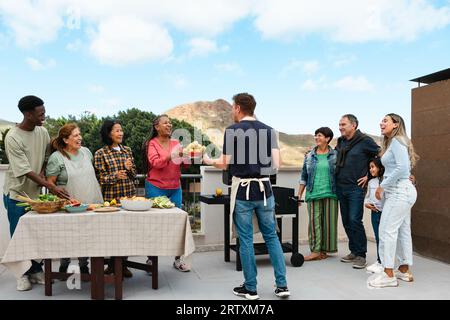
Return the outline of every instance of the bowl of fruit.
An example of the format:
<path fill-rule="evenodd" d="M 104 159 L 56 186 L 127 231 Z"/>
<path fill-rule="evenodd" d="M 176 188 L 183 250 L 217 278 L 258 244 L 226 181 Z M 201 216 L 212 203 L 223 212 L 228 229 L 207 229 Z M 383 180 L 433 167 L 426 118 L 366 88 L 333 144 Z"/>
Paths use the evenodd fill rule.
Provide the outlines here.
<path fill-rule="evenodd" d="M 89 204 L 83 204 L 76 200 L 72 199 L 69 203 L 64 206 L 64 209 L 69 213 L 77 213 L 86 212 L 89 207 Z"/>
<path fill-rule="evenodd" d="M 204 151 L 205 153 L 206 147 L 201 145 L 198 141 L 195 141 L 191 143 L 183 150 L 184 155 L 185 155 L 192 159 L 201 159 L 203 156 Z"/>

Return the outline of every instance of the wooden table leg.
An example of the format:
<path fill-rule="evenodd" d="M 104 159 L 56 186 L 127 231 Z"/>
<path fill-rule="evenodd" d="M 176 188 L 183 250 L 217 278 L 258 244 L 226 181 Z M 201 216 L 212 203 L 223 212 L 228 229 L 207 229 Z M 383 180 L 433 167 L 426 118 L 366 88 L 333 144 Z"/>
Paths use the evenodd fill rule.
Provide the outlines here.
<path fill-rule="evenodd" d="M 52 260 L 50 259 L 45 259 L 44 265 L 45 273 L 45 295 L 48 296 L 52 296 Z"/>
<path fill-rule="evenodd" d="M 97 300 L 104 300 L 104 257 L 91 257 L 91 298 Z"/>
<path fill-rule="evenodd" d="M 151 257 L 152 265 L 152 289 L 156 290 L 157 288 L 158 290 L 158 258 L 156 255 L 155 257 Z"/>
<path fill-rule="evenodd" d="M 115 292 L 115 299 L 118 300 L 122 300 L 123 290 L 123 273 L 122 275 L 123 268 L 122 264 L 123 262 L 123 258 L 121 257 L 115 257 L 114 260 L 114 272 Z"/>

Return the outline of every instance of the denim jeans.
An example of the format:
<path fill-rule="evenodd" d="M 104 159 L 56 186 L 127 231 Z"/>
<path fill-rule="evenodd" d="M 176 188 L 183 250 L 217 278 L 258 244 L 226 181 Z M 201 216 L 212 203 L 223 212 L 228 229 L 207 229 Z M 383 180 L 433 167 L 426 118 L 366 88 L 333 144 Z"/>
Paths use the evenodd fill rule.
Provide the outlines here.
<path fill-rule="evenodd" d="M 149 182 L 145 180 L 145 193 L 147 198 L 151 198 L 161 196 L 166 196 L 174 203 L 176 207 L 181 208 L 182 204 L 182 190 L 180 186 L 178 189 L 161 189 L 155 186 Z"/>
<path fill-rule="evenodd" d="M 372 211 L 371 216 L 371 221 L 375 237 L 377 249 L 377 259 L 378 263 L 381 263 L 379 251 L 379 228 L 382 212 L 376 211 Z"/>
<path fill-rule="evenodd" d="M 236 205 L 234 211 L 234 221 L 239 239 L 240 243 L 240 256 L 245 280 L 244 284 L 247 290 L 256 291 L 257 283 L 257 273 L 256 262 L 253 243 L 253 227 L 252 220 L 253 212 L 256 212 L 259 228 L 262 234 L 268 250 L 273 268 L 277 287 L 287 287 L 285 259 L 280 242 L 276 232 L 276 222 L 274 216 L 275 201 L 273 195 L 267 199 L 267 207 L 264 206 L 264 201 L 250 201 L 236 200 Z"/>
<path fill-rule="evenodd" d="M 349 249 L 352 254 L 361 257 L 366 257 L 367 247 L 367 240 L 362 219 L 363 219 L 365 190 L 357 186 L 337 186 L 337 195 L 340 203 L 340 207 L 343 225 L 349 240 Z"/>
<path fill-rule="evenodd" d="M 4 194 L 3 199 L 4 205 L 7 211 L 8 218 L 10 226 L 10 233 L 11 237 L 12 237 L 19 222 L 20 217 L 22 217 L 25 213 L 25 207 L 19 207 L 16 205 L 20 202 L 10 198 L 9 195 Z M 41 272 L 43 271 L 42 264 L 36 261 L 32 260 L 31 259 L 32 265 L 30 268 L 25 274 L 28 275 Z"/>
<path fill-rule="evenodd" d="M 384 205 L 379 228 L 380 240 L 380 256 L 383 267 L 393 269 L 395 266 L 396 255 L 400 265 L 406 265 L 411 266 L 413 263 L 413 250 L 411 232 L 411 210 L 417 198 L 417 191 L 409 179 L 398 180 L 395 186 L 390 188 L 386 188 L 384 194 L 386 199 Z"/>

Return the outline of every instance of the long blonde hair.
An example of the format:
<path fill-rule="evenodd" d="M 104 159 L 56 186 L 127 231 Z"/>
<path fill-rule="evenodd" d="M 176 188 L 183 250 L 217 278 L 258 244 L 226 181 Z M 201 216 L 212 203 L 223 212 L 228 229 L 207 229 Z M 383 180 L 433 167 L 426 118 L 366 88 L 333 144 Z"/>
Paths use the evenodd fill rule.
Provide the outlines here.
<path fill-rule="evenodd" d="M 411 169 L 415 167 L 416 164 L 420 157 L 415 153 L 414 147 L 406 132 L 406 128 L 405 123 L 402 117 L 394 113 L 390 113 L 385 116 L 390 117 L 394 123 L 398 124 L 397 128 L 394 128 L 390 137 L 384 136 L 384 140 L 383 138 L 382 145 L 381 156 L 386 152 L 392 141 L 392 139 L 397 138 L 399 142 L 407 147 L 411 165 Z"/>

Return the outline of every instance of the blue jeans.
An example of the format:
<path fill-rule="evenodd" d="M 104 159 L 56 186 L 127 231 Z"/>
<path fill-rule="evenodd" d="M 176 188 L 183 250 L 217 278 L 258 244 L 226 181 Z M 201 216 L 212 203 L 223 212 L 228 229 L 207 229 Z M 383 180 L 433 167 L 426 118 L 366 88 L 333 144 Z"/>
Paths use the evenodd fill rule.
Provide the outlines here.
<path fill-rule="evenodd" d="M 264 208 L 264 201 L 250 201 L 236 200 L 236 205 L 234 211 L 234 221 L 239 239 L 240 243 L 240 256 L 245 280 L 244 284 L 247 290 L 256 291 L 257 283 L 257 272 L 256 265 L 253 242 L 253 227 L 252 220 L 253 212 L 256 211 L 259 228 L 262 234 L 270 255 L 271 262 L 274 269 L 274 273 L 277 287 L 287 287 L 285 259 L 280 242 L 276 232 L 276 222 L 274 216 L 275 201 L 272 195 L 267 201 L 267 206 Z"/>
<path fill-rule="evenodd" d="M 147 198 L 151 198 L 161 196 L 166 196 L 177 206 L 175 207 L 181 208 L 182 204 L 182 191 L 181 186 L 177 189 L 161 189 L 153 185 L 149 182 L 145 180 L 145 193 Z"/>
<path fill-rule="evenodd" d="M 3 199 L 4 205 L 7 211 L 8 218 L 10 226 L 10 233 L 11 237 L 12 237 L 18 224 L 19 220 L 26 212 L 24 207 L 19 207 L 16 205 L 20 202 L 10 198 L 9 195 L 4 194 Z M 41 272 L 43 271 L 41 263 L 31 260 L 32 264 L 30 268 L 25 274 L 27 275 Z"/>
<path fill-rule="evenodd" d="M 374 211 L 372 211 L 371 217 L 371 221 L 375 237 L 376 241 L 377 249 L 377 260 L 380 264 L 381 262 L 379 254 L 379 228 L 381 217 L 382 212 Z"/>
<path fill-rule="evenodd" d="M 367 247 L 367 240 L 362 219 L 363 219 L 364 205 L 365 190 L 357 186 L 349 186 L 347 187 L 337 186 L 337 195 L 340 203 L 340 207 L 343 225 L 349 240 L 349 249 L 352 254 L 361 257 L 366 257 Z"/>

